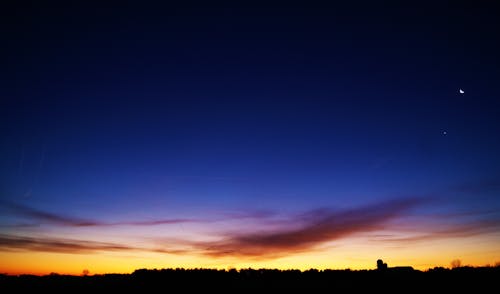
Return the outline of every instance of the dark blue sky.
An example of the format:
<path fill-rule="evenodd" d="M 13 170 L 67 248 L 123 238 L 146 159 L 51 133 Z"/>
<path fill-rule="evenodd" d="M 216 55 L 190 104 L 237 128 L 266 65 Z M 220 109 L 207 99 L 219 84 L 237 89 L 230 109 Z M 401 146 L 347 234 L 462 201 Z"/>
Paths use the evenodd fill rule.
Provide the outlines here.
<path fill-rule="evenodd" d="M 219 185 L 229 189 L 243 185 L 271 193 L 330 194 L 332 189 L 416 189 L 478 178 L 497 177 L 499 170 L 499 101 L 496 87 L 499 76 L 498 9 L 481 3 L 469 5 L 399 6 L 255 7 L 251 6 L 207 7 L 141 6 L 125 3 L 119 6 L 54 5 L 42 7 L 36 4 L 13 8 L 4 22 L 4 82 L 2 98 L 2 176 L 7 197 L 16 197 L 37 186 L 32 197 L 65 181 L 66 189 L 93 189 L 126 183 L 167 181 L 164 177 L 179 177 L 172 185 Z"/>
<path fill-rule="evenodd" d="M 491 1 L 450 2 L 430 5 L 402 5 L 362 4 L 321 6 L 257 6 L 253 5 L 201 6 L 148 5 L 123 1 L 113 5 L 59 4 L 50 5 L 31 4 L 5 8 L 2 14 L 2 78 L 0 94 L 0 196 L 3 201 L 83 217 L 116 218 L 158 215 L 188 216 L 241 209 L 292 211 L 322 207 L 352 207 L 400 197 L 436 197 L 456 210 L 500 208 L 498 193 L 500 178 L 500 58 L 500 9 Z M 421 210 L 438 208 L 438 204 Z"/>

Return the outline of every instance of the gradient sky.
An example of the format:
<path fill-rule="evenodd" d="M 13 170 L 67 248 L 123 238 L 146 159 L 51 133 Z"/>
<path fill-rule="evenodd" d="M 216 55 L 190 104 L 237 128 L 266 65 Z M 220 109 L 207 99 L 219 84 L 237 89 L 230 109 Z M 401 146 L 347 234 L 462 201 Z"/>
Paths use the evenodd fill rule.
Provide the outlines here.
<path fill-rule="evenodd" d="M 108 4 L 27 4 L 2 8 L 1 27 L 2 37 L 0 111 L 0 272 L 45 274 L 52 272 L 79 274 L 86 268 L 92 273 L 130 272 L 138 268 L 192 267 L 350 268 L 374 268 L 379 257 L 391 265 L 409 265 L 421 269 L 449 265 L 454 258 L 475 266 L 500 262 L 500 9 L 491 1 L 447 2 L 425 6 L 396 5 L 387 3 L 322 6 L 262 6 L 241 4 L 204 6 L 145 5 L 143 1 Z"/>

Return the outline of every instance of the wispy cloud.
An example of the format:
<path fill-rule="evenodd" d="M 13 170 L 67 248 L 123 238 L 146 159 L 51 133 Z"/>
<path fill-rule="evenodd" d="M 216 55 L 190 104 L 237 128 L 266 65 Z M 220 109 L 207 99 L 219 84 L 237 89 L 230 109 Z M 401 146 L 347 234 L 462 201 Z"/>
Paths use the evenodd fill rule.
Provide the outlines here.
<path fill-rule="evenodd" d="M 76 218 L 74 218 L 58 214 L 48 212 L 20 204 L 11 202 L 1 202 L 0 205 L 8 210 L 13 214 L 27 218 L 36 222 L 55 224 L 59 225 L 80 227 L 87 226 L 94 226 L 101 225 L 101 223 L 95 221 Z"/>
<path fill-rule="evenodd" d="M 224 212 L 220 213 L 221 217 L 222 216 L 221 220 L 229 220 L 233 219 L 237 220 L 252 219 L 269 219 L 276 216 L 278 214 L 274 211 L 270 210 L 248 210 L 244 211 L 240 210 L 242 211 Z"/>
<path fill-rule="evenodd" d="M 304 214 L 303 223 L 299 228 L 292 228 L 288 227 L 276 229 L 272 231 L 259 232 L 244 234 L 227 234 L 222 240 L 215 242 L 197 243 L 193 245 L 203 254 L 214 257 L 227 256 L 241 256 L 257 258 L 266 258 L 282 256 L 291 253 L 309 250 L 323 243 L 339 239 L 357 233 L 370 231 L 382 228 L 385 222 L 398 216 L 421 203 L 423 199 L 417 198 L 395 200 L 343 211 L 316 210 L 311 213 Z"/>
<path fill-rule="evenodd" d="M 10 202 L 0 202 L 0 206 L 4 207 L 11 213 L 17 216 L 20 216 L 29 219 L 32 223 L 29 225 L 35 226 L 41 223 L 46 223 L 54 225 L 76 227 L 86 227 L 109 226 L 131 225 L 132 226 L 146 226 L 185 223 L 190 222 L 200 222 L 204 221 L 200 219 L 182 218 L 172 218 L 158 219 L 130 221 L 105 222 L 101 221 L 70 217 L 62 214 L 58 214 L 37 209 L 21 204 Z M 24 223 L 23 226 L 30 226 Z"/>
<path fill-rule="evenodd" d="M 468 211 L 455 215 L 452 220 L 429 216 L 419 221 L 418 216 L 411 213 L 412 209 L 433 203 L 431 199 L 419 197 L 412 198 L 400 198 L 355 208 L 340 210 L 321 208 L 287 216 L 271 211 L 261 211 L 221 214 L 219 218 L 213 218 L 211 222 L 232 221 L 238 218 L 245 221 L 236 223 L 242 227 L 211 236 L 221 238 L 217 241 L 204 242 L 200 241 L 171 239 L 167 236 L 163 239 L 153 239 L 151 246 L 141 247 L 131 247 L 123 244 L 58 238 L 39 238 L 15 235 L 0 235 L 0 250 L 21 250 L 78 253 L 101 251 L 138 250 L 170 254 L 199 254 L 215 258 L 228 256 L 255 259 L 270 259 L 304 251 L 316 250 L 327 242 L 338 240 L 354 234 L 372 232 L 388 228 L 397 229 L 412 235 L 405 236 L 386 234 L 377 236 L 371 240 L 392 243 L 415 242 L 444 238 L 467 237 L 500 231 L 500 219 L 497 214 L 489 210 L 473 212 Z M 35 222 L 44 222 L 64 226 L 107 226 L 116 225 L 149 226 L 190 222 L 207 222 L 207 220 L 192 218 L 155 219 L 142 221 L 103 222 L 74 218 L 46 212 L 22 205 L 0 203 L 4 208 L 8 208 L 11 212 Z M 417 223 L 393 222 L 409 216 L 417 217 Z M 246 221 L 250 219 L 263 219 L 256 223 Z"/>
<path fill-rule="evenodd" d="M 153 245 L 149 246 L 129 246 L 122 243 L 104 242 L 76 239 L 71 239 L 55 237 L 48 237 L 44 236 L 38 237 L 32 237 L 23 235 L 7 234 L 0 234 L 0 251 L 20 251 L 49 252 L 75 254 L 85 254 L 97 252 L 124 251 L 135 251 L 150 252 L 166 254 L 180 254 L 193 253 L 192 249 L 188 247 L 181 248 L 186 244 L 181 242 L 172 242 L 171 246 L 163 246 L 161 247 Z"/>
<path fill-rule="evenodd" d="M 500 231 L 500 218 L 494 218 L 492 219 L 463 222 L 445 226 L 441 225 L 436 225 L 435 227 L 429 226 L 422 232 L 422 228 L 403 231 L 404 232 L 410 231 L 411 235 L 407 236 L 403 236 L 396 234 L 377 235 L 370 241 L 392 243 L 404 243 L 413 244 L 417 242 L 426 242 L 432 240 L 436 240 L 454 238 L 464 238 L 493 233 L 496 233 Z"/>
<path fill-rule="evenodd" d="M 105 223 L 101 224 L 104 225 L 122 225 L 143 226 L 163 225 L 168 224 L 189 223 L 199 223 L 204 221 L 202 219 L 182 218 L 173 218 L 171 219 L 157 219 L 142 221 L 125 221 L 121 222 Z"/>
<path fill-rule="evenodd" d="M 56 238 L 38 238 L 22 236 L 6 235 L 0 235 L 0 250 L 10 250 L 17 251 L 21 250 L 30 251 L 56 252 L 61 253 L 89 253 L 99 251 L 121 251 L 138 249 L 123 245 L 112 243 L 79 240 Z"/>

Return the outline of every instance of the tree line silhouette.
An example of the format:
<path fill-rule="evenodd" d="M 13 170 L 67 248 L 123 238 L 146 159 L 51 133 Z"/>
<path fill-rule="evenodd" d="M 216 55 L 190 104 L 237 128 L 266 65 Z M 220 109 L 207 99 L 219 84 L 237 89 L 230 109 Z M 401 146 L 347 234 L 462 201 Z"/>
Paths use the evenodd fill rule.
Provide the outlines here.
<path fill-rule="evenodd" d="M 87 275 L 88 271 L 82 276 L 52 274 L 44 276 L 26 275 L 0 275 L 0 292 L 5 293 L 31 291 L 47 291 L 51 293 L 67 293 L 73 291 L 112 291 L 135 292 L 146 293 L 150 291 L 158 292 L 191 291 L 214 293 L 254 292 L 255 293 L 283 291 L 306 291 L 310 293 L 317 291 L 334 293 L 340 291 L 362 291 L 383 292 L 432 291 L 474 291 L 491 290 L 497 288 L 500 275 L 500 266 L 490 267 L 458 267 L 450 269 L 439 267 L 424 271 L 414 270 L 408 267 L 397 267 L 391 268 L 382 266 L 375 270 L 323 270 L 311 269 L 303 271 L 297 270 L 257 269 L 237 269 L 223 270 L 198 268 L 194 269 L 139 269 L 130 274 L 117 274 Z"/>

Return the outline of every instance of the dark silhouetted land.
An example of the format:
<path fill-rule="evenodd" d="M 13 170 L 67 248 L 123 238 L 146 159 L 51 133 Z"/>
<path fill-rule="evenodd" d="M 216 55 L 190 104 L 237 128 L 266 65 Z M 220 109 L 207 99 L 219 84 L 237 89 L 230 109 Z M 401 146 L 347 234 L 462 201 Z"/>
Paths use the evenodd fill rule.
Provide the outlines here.
<path fill-rule="evenodd" d="M 18 276 L 0 275 L 0 293 L 33 293 L 30 291 L 41 291 L 45 293 L 63 292 L 68 293 L 87 291 L 100 291 L 150 293 L 166 293 L 192 291 L 208 293 L 236 293 L 241 292 L 256 293 L 281 291 L 311 293 L 335 293 L 369 291 L 373 293 L 396 292 L 402 293 L 420 291 L 427 293 L 431 291 L 443 291 L 447 293 L 454 291 L 472 291 L 476 294 L 480 291 L 497 289 L 500 276 L 500 266 L 494 267 L 463 267 L 452 269 L 436 268 L 425 271 L 417 271 L 408 267 L 371 270 L 317 270 L 313 269 L 305 271 L 293 270 L 255 269 L 230 270 L 198 269 L 167 269 L 155 270 L 140 269 L 130 274 L 111 274 L 87 276 L 74 276 L 53 274 L 45 276 L 22 275 Z"/>

